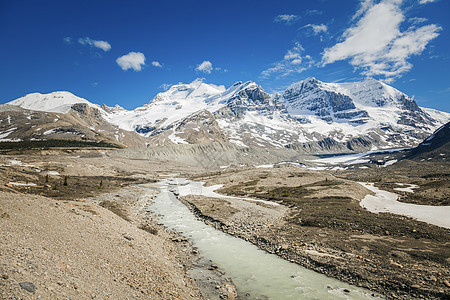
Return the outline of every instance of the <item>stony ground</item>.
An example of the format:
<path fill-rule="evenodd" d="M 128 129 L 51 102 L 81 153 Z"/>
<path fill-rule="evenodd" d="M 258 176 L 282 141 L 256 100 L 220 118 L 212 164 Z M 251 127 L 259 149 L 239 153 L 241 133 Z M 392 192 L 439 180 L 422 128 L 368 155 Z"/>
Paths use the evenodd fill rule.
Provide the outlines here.
<path fill-rule="evenodd" d="M 144 189 L 137 185 L 154 182 L 160 177 L 183 169 L 182 165 L 165 162 L 131 159 L 105 159 L 99 151 L 77 150 L 42 150 L 7 154 L 0 157 L 0 299 L 201 299 L 207 297 L 213 299 L 228 297 L 226 288 L 233 285 L 217 270 L 208 270 L 211 263 L 198 257 L 198 253 L 186 239 L 167 231 L 148 210 L 143 209 L 157 193 L 157 189 Z"/>
<path fill-rule="evenodd" d="M 189 279 L 183 266 L 174 254 L 180 250 L 167 238 L 142 230 L 108 210 L 89 203 L 69 201 L 59 201 L 43 197 L 0 192 L 1 227 L 0 232 L 2 243 L 0 250 L 0 299 L 37 299 L 98 299 L 138 298 L 147 299 L 196 299 L 202 296 Z"/>
<path fill-rule="evenodd" d="M 359 201 L 369 192 L 355 182 L 339 178 L 329 173 L 308 171 L 300 168 L 281 168 L 279 169 L 258 169 L 230 172 L 195 178 L 206 181 L 210 184 L 222 184 L 226 185 L 219 191 L 226 194 L 267 200 L 282 204 L 287 209 L 248 202 L 243 204 L 238 201 L 191 196 L 183 198 L 198 215 L 217 228 L 250 241 L 261 248 L 317 271 L 380 293 L 392 298 L 408 299 L 412 298 L 433 299 L 450 297 L 450 230 L 390 214 L 373 214 L 360 207 Z"/>
<path fill-rule="evenodd" d="M 50 299 L 108 299 L 139 298 L 146 299 L 233 298 L 225 289 L 231 284 L 221 273 L 208 270 L 210 262 L 196 258 L 197 251 L 186 240 L 166 231 L 144 208 L 155 192 L 147 189 L 144 194 L 136 185 L 150 184 L 162 178 L 190 176 L 194 179 L 212 184 L 225 184 L 222 193 L 272 201 L 282 205 L 276 206 L 252 202 L 189 196 L 182 199 L 198 215 L 213 226 L 249 241 L 270 252 L 330 276 L 371 289 L 392 298 L 420 298 L 427 299 L 448 298 L 450 294 L 450 230 L 390 214 L 372 214 L 361 208 L 358 202 L 369 192 L 355 181 L 374 181 L 378 187 L 393 191 L 399 182 L 420 185 L 414 195 L 403 193 L 403 201 L 447 206 L 448 194 L 448 165 L 424 161 L 416 171 L 416 163 L 406 162 L 391 168 L 356 169 L 336 172 L 313 172 L 303 168 L 233 169 L 204 174 L 199 168 L 169 161 L 119 157 L 108 158 L 101 151 L 71 150 L 12 151 L 0 155 L 0 298 Z"/>

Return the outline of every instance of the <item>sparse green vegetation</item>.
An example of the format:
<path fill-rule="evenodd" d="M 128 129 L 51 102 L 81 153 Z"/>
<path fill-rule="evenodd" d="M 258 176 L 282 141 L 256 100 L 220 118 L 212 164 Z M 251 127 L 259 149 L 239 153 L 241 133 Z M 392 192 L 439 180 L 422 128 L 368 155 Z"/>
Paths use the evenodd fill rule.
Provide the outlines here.
<path fill-rule="evenodd" d="M 110 143 L 103 141 L 98 142 L 88 141 L 64 140 L 42 140 L 38 141 L 31 141 L 9 142 L 0 142 L 0 150 L 14 150 L 37 149 L 62 148 L 84 148 L 88 147 L 101 148 L 124 148 L 119 145 Z"/>

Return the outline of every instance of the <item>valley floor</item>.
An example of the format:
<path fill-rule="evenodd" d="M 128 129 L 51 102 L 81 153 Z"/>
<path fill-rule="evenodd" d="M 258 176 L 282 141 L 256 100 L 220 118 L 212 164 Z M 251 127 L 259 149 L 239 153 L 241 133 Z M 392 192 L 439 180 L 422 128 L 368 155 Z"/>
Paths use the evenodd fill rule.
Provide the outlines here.
<path fill-rule="evenodd" d="M 369 192 L 356 182 L 337 177 L 339 173 L 312 172 L 301 168 L 274 168 L 237 171 L 193 178 L 211 185 L 221 184 L 225 185 L 218 192 L 230 195 L 272 201 L 283 206 L 266 205 L 262 203 L 192 195 L 181 198 L 198 216 L 217 228 L 253 243 L 262 249 L 309 268 L 344 281 L 376 291 L 390 298 L 408 299 L 412 298 L 433 299 L 442 299 L 450 296 L 450 274 L 449 269 L 450 255 L 449 230 L 405 217 L 388 213 L 372 213 L 361 207 L 360 202 Z M 386 180 L 393 179 L 386 175 Z"/>
<path fill-rule="evenodd" d="M 196 251 L 187 240 L 166 231 L 144 207 L 157 190 L 143 190 L 137 185 L 172 177 L 186 177 L 212 185 L 223 184 L 218 193 L 273 202 L 281 205 L 271 205 L 261 202 L 191 195 L 180 197 L 200 218 L 221 230 L 249 241 L 265 250 L 324 274 L 383 294 L 390 298 L 413 298 L 436 299 L 450 296 L 450 230 L 398 215 L 371 213 L 361 207 L 359 202 L 370 192 L 356 181 L 376 181 L 376 187 L 397 189 L 396 183 L 414 183 L 423 186 L 431 186 L 434 193 L 429 203 L 444 205 L 440 191 L 447 193 L 448 186 L 433 178 L 442 175 L 434 165 L 427 172 L 435 176 L 429 178 L 423 174 L 413 180 L 397 169 L 399 177 L 393 178 L 395 172 L 385 167 L 374 172 L 365 169 L 339 172 L 317 172 L 298 167 L 244 169 L 233 169 L 210 173 L 179 162 L 147 159 L 109 158 L 97 150 L 43 150 L 26 152 L 8 152 L 0 157 L 0 299 L 24 298 L 89 299 L 95 298 L 198 299 L 211 295 L 234 298 L 221 287 L 231 284 L 217 273 L 197 278 L 191 268 L 209 268 L 199 262 Z M 402 200 L 409 200 L 405 191 Z"/>

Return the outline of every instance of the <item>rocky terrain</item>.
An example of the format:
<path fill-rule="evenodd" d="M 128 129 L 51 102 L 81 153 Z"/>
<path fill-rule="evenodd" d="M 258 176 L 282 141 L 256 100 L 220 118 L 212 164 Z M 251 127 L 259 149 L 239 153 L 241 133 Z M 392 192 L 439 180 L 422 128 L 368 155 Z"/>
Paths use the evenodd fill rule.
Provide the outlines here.
<path fill-rule="evenodd" d="M 0 249 L 0 299 L 98 299 L 122 299 L 126 298 L 145 299 L 194 299 L 228 297 L 227 288 L 232 285 L 219 269 L 209 270 L 211 262 L 201 260 L 196 251 L 186 239 L 168 231 L 157 222 L 157 217 L 142 208 L 158 193 L 156 188 L 140 188 L 136 185 L 155 182 L 160 176 L 184 169 L 181 164 L 170 165 L 166 162 L 104 158 L 99 150 L 68 149 L 64 150 L 27 150 L 21 154 L 9 152 L 0 156 L 0 233 L 2 242 Z"/>
<path fill-rule="evenodd" d="M 2 299 L 29 298 L 85 299 L 152 298 L 161 299 L 236 298 L 233 284 L 213 262 L 203 259 L 187 239 L 165 229 L 145 207 L 158 193 L 156 182 L 164 178 L 181 177 L 223 185 L 219 193 L 273 202 L 279 206 L 256 202 L 191 195 L 180 198 L 201 219 L 219 229 L 248 241 L 267 251 L 321 273 L 393 298 L 441 299 L 450 296 L 449 252 L 449 229 L 389 213 L 371 213 L 359 204 L 371 192 L 357 182 L 372 182 L 378 188 L 399 194 L 399 201 L 423 205 L 448 206 L 449 187 L 449 123 L 433 131 L 448 120 L 448 114 L 418 107 L 413 99 L 389 86 L 374 81 L 346 84 L 327 84 L 311 78 L 292 86 L 283 93 L 271 96 L 254 82 L 238 83 L 227 89 L 197 81 L 188 85 L 175 85 L 143 107 L 128 111 L 118 107 L 99 106 L 66 92 L 28 95 L 0 108 L 0 231 L 2 242 L 0 249 L 0 294 Z M 404 145 L 419 145 L 411 149 L 375 152 L 370 150 Z M 335 155 L 351 152 L 351 157 Z"/>
<path fill-rule="evenodd" d="M 224 184 L 220 192 L 230 195 L 271 201 L 282 204 L 282 208 L 251 202 L 221 199 L 199 196 L 187 196 L 182 199 L 201 218 L 211 225 L 228 233 L 250 241 L 262 249 L 322 273 L 378 292 L 390 298 L 409 299 L 413 298 L 430 299 L 444 299 L 450 294 L 449 251 L 449 230 L 421 222 L 402 216 L 385 213 L 374 214 L 369 212 L 360 206 L 359 202 L 369 192 L 356 182 L 344 179 L 350 173 L 332 172 L 316 172 L 298 168 L 256 169 L 229 172 L 193 178 L 213 184 Z M 383 168 L 381 184 L 394 180 L 389 169 Z M 435 196 L 445 199 L 448 185 Z M 402 182 L 408 182 L 405 177 Z"/>
<path fill-rule="evenodd" d="M 91 148 L 9 149 L 0 154 L 0 198 L 2 246 L 0 250 L 1 269 L 0 290 L 3 298 L 18 297 L 92 298 L 99 297 L 111 298 L 134 297 L 146 299 L 150 296 L 161 299 L 235 297 L 226 290 L 231 284 L 221 270 L 208 270 L 211 263 L 196 257 L 197 252 L 187 240 L 165 230 L 144 207 L 156 194 L 153 184 L 161 178 L 180 176 L 223 186 L 219 193 L 269 201 L 281 204 L 275 207 L 261 203 L 230 200 L 199 196 L 186 196 L 181 199 L 204 221 L 226 232 L 252 242 L 262 249 L 319 272 L 394 298 L 410 298 L 439 299 L 449 296 L 449 230 L 401 216 L 385 213 L 373 214 L 361 207 L 359 203 L 369 192 L 358 181 L 375 182 L 375 186 L 400 194 L 402 201 L 431 205 L 448 205 L 447 127 L 443 127 L 416 149 L 399 152 L 372 154 L 361 162 L 321 171 L 308 170 L 317 167 L 314 157 L 299 153 L 291 149 L 262 149 L 242 147 L 227 143 L 214 143 L 199 145 L 178 145 L 158 148 L 114 150 Z M 413 193 L 395 190 L 411 184 L 417 185 Z M 139 187 L 143 184 L 150 185 L 145 191 Z M 398 163 L 385 164 L 393 159 Z"/>

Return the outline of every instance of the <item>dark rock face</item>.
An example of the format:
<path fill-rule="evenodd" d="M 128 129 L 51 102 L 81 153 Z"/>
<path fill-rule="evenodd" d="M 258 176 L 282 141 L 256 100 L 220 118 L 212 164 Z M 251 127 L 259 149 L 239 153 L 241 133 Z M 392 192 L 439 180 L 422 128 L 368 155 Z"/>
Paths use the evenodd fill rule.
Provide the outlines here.
<path fill-rule="evenodd" d="M 414 99 L 404 96 L 399 99 L 399 107 L 405 111 L 401 113 L 400 118 L 397 123 L 399 124 L 411 126 L 417 128 L 425 128 L 430 125 L 433 125 L 434 120 L 429 116 L 422 110 L 420 108 L 414 100 Z"/>
<path fill-rule="evenodd" d="M 418 156 L 425 153 L 438 149 L 443 149 L 439 152 L 447 153 L 449 152 L 450 136 L 450 121 L 435 131 L 432 135 L 428 137 L 420 144 L 415 148 L 411 150 L 410 155 L 413 156 Z"/>
<path fill-rule="evenodd" d="M 79 114 L 81 118 L 89 122 L 93 121 L 99 123 L 104 122 L 104 120 L 100 112 L 101 111 L 96 108 L 94 108 L 85 103 L 77 103 L 73 105 L 72 105 L 71 109 Z"/>
<path fill-rule="evenodd" d="M 316 142 L 310 142 L 306 143 L 296 144 L 287 145 L 286 148 L 294 150 L 303 153 L 317 154 L 332 153 L 340 153 L 361 152 L 368 151 L 376 141 L 376 140 L 370 137 L 357 137 L 350 140 L 346 142 L 339 142 L 334 139 L 328 137 Z"/>
<path fill-rule="evenodd" d="M 340 94 L 332 93 L 330 92 L 326 92 L 326 93 L 328 97 L 328 101 L 334 112 L 342 111 L 356 108 L 350 97 Z"/>
<path fill-rule="evenodd" d="M 309 110 L 324 120 L 329 122 L 333 120 L 333 118 L 342 119 L 349 119 L 358 118 L 357 123 L 363 123 L 366 121 L 363 119 L 368 117 L 368 113 L 355 107 L 353 100 L 349 96 L 334 92 L 322 89 L 319 85 L 319 81 L 311 77 L 303 82 L 300 87 L 289 88 L 283 93 L 283 97 L 289 105 L 295 108 L 299 108 L 302 110 Z"/>
<path fill-rule="evenodd" d="M 241 119 L 245 116 L 247 112 L 255 111 L 269 117 L 276 111 L 288 117 L 288 113 L 284 104 L 271 98 L 260 86 L 251 86 L 244 89 L 229 100 L 226 106 L 214 113 L 217 118 L 222 118 Z"/>

